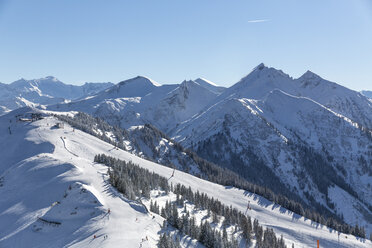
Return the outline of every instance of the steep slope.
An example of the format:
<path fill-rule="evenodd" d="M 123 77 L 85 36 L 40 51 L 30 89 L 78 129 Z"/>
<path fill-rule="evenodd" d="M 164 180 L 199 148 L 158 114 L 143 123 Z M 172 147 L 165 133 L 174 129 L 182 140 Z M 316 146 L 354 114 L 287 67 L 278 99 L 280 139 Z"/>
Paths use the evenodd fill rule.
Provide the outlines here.
<path fill-rule="evenodd" d="M 54 106 L 49 109 L 64 111 L 83 111 L 103 118 L 111 124 L 138 132 L 144 124 L 150 123 L 174 138 L 183 145 L 196 151 L 204 158 L 236 172 L 255 183 L 268 187 L 293 199 L 300 200 L 324 213 L 332 212 L 352 224 L 361 224 L 370 230 L 372 221 L 371 214 L 371 174 L 370 132 L 368 128 L 370 121 L 370 101 L 360 94 L 325 80 L 309 71 L 297 80 L 280 71 L 260 64 L 251 73 L 236 84 L 219 94 L 206 89 L 205 84 L 192 81 L 186 81 L 179 85 L 169 85 L 159 86 L 150 79 L 139 77 L 125 81 L 93 97 L 76 102 Z M 160 162 L 157 152 L 169 150 L 169 143 L 157 141 L 150 146 L 160 148 L 155 153 L 152 148 L 143 151 L 146 156 Z M 334 191 L 339 191 L 344 198 L 352 199 L 345 208 Z"/>
<path fill-rule="evenodd" d="M 343 216 L 348 223 L 364 225 L 368 230 L 372 229 L 372 213 L 368 207 L 372 205 L 371 185 L 372 179 L 370 146 L 372 138 L 371 132 L 359 129 L 357 124 L 342 116 L 307 98 L 293 96 L 278 90 L 273 90 L 261 100 L 227 98 L 214 105 L 201 114 L 182 124 L 174 133 L 174 137 L 184 145 L 194 149 L 202 157 L 215 163 L 233 170 L 249 180 L 272 189 L 277 192 L 295 198 L 287 192 L 297 195 L 311 206 L 320 204 L 330 211 Z M 328 192 L 335 185 L 342 189 L 353 201 L 344 203 Z M 340 209 L 341 205 L 348 206 L 345 210 Z M 318 207 L 321 212 L 326 210 Z"/>
<path fill-rule="evenodd" d="M 124 81 L 107 89 L 92 97 L 65 104 L 60 104 L 48 106 L 48 109 L 60 111 L 79 111 L 84 112 L 103 118 L 111 124 L 128 128 L 134 125 L 142 125 L 148 122 L 143 118 L 147 118 L 143 114 L 146 110 L 155 105 L 171 91 L 177 87 L 177 85 L 160 85 L 145 77 L 138 76 L 134 78 Z"/>
<path fill-rule="evenodd" d="M 167 131 L 174 127 L 178 124 L 190 118 L 199 112 L 214 100 L 217 94 L 201 86 L 197 83 L 193 81 L 185 81 L 178 85 L 159 85 L 155 83 L 150 79 L 141 76 L 124 81 L 90 98 L 62 105 L 62 104 L 48 107 L 48 109 L 62 111 L 81 111 L 103 118 L 111 124 L 120 126 L 124 128 L 128 128 L 149 123 L 153 124 L 163 131 Z"/>
<path fill-rule="evenodd" d="M 0 239 L 0 245 L 14 247 L 25 245 L 36 247 L 65 246 L 86 247 L 138 247 L 144 237 L 148 236 L 150 241 L 143 243 L 144 247 L 154 247 L 157 240 L 160 221 L 156 215 L 154 219 L 141 212 L 141 207 L 121 197 L 107 182 L 107 167 L 99 164 L 92 163 L 94 155 L 102 152 L 126 161 L 130 161 L 166 177 L 172 174 L 172 169 L 139 158 L 122 150 L 112 149 L 112 146 L 85 133 L 73 129 L 67 125 L 62 129 L 51 128 L 56 122 L 55 118 L 48 117 L 42 120 L 31 123 L 11 123 L 12 134 L 0 136 L 1 144 L 7 143 L 8 149 L 0 149 L 1 157 L 7 158 L 1 166 L 0 228 L 3 235 Z M 314 247 L 318 238 L 324 247 L 369 247 L 372 243 L 367 240 L 359 240 L 351 235 L 338 234 L 333 231 L 304 219 L 254 194 L 233 188 L 220 186 L 194 177 L 188 174 L 177 171 L 169 182 L 182 184 L 196 191 L 204 192 L 227 205 L 231 205 L 245 212 L 248 199 L 251 204 L 250 216 L 257 219 L 265 226 L 272 227 L 278 235 L 282 234 L 287 244 L 293 243 L 297 246 Z M 9 125 L 9 120 L 22 112 L 14 112 L 0 118 L 0 128 L 5 131 Z M 28 151 L 28 154 L 18 151 Z M 102 237 L 108 235 L 107 240 Z M 98 236 L 94 240 L 93 235 Z"/>
<path fill-rule="evenodd" d="M 273 68 L 266 67 L 264 64 L 260 64 L 252 70 L 252 72 L 235 84 L 223 92 L 218 98 L 216 102 L 220 101 L 221 99 L 232 98 L 239 98 L 246 97 L 244 98 L 254 99 L 258 100 L 263 98 L 271 91 L 275 89 L 280 89 L 286 92 L 291 93 L 297 89 L 296 85 L 294 81 L 291 77 L 280 70 Z"/>
<path fill-rule="evenodd" d="M 123 81 L 112 87 L 108 89 L 99 96 L 100 98 L 104 98 L 104 99 L 108 98 L 129 97 L 142 97 L 152 92 L 155 88 L 160 86 L 159 84 L 152 80 L 148 78 L 140 76 L 135 77 L 135 78 L 124 81 Z"/>
<path fill-rule="evenodd" d="M 193 80 L 201 86 L 217 94 L 220 94 L 227 88 L 219 86 L 212 82 L 206 79 L 202 78 L 198 78 L 195 80 Z"/>
<path fill-rule="evenodd" d="M 278 89 L 295 96 L 300 96 L 307 97 L 329 108 L 338 113 L 343 115 L 364 126 L 372 130 L 372 103 L 364 96 L 359 93 L 332 82 L 323 79 L 319 76 L 309 71 L 304 74 L 298 79 L 294 79 L 280 70 L 273 68 L 266 67 L 264 64 L 260 64 L 249 74 L 237 83 L 226 90 L 216 101 L 217 102 L 228 97 L 241 98 L 246 98 L 260 100 L 264 98 L 267 94 L 273 90 Z"/>
<path fill-rule="evenodd" d="M 80 98 L 84 97 L 94 95 L 104 90 L 113 86 L 114 84 L 109 82 L 105 83 L 89 82 L 87 82 L 80 86 L 79 87 L 79 91 L 81 91 L 80 96 L 79 96 L 75 98 L 69 98 L 72 99 Z M 72 91 L 76 92 L 77 88 Z"/>
<path fill-rule="evenodd" d="M 332 82 L 325 80 L 319 76 L 309 71 L 308 71 L 299 78 L 295 80 L 299 88 L 296 92 L 298 96 L 302 96 L 310 98 L 323 105 L 333 110 L 338 113 L 343 115 L 360 124 L 372 130 L 372 103 L 363 95 L 359 93 Z M 288 92 L 294 95 L 295 95 L 295 92 Z"/>
<path fill-rule="evenodd" d="M 197 83 L 193 81 L 183 81 L 177 88 L 167 94 L 159 103 L 145 111 L 145 115 L 150 122 L 148 122 L 156 126 L 162 130 L 166 132 L 172 128 L 174 128 L 177 124 L 189 119 L 196 114 L 197 114 L 206 106 L 214 100 L 217 94 L 201 86 Z"/>

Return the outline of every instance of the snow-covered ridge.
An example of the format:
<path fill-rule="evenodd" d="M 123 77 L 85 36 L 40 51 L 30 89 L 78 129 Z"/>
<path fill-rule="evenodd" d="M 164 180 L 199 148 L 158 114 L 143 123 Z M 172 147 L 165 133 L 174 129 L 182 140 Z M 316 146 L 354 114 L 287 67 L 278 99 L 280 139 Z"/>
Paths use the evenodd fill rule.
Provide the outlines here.
<path fill-rule="evenodd" d="M 203 78 L 199 78 L 193 81 L 195 81 L 195 82 L 209 90 L 218 94 L 220 94 L 227 88 L 219 86 L 216 84 L 215 83 Z"/>
<path fill-rule="evenodd" d="M 129 128 L 134 125 L 143 125 L 147 123 L 151 123 L 164 131 L 174 128 L 177 124 L 190 118 L 199 112 L 214 99 L 219 93 L 214 92 L 194 81 L 184 81 L 180 84 L 155 86 L 150 79 L 143 77 L 136 77 L 131 79 L 124 81 L 98 94 L 94 97 L 84 100 L 74 102 L 67 104 L 50 106 L 49 109 L 56 110 L 76 110 L 85 112 L 103 118 L 112 124 L 121 126 L 125 128 Z M 128 101 L 128 99 L 135 98 L 140 99 L 138 102 Z"/>
<path fill-rule="evenodd" d="M 103 118 L 112 125 L 117 125 L 133 131 L 133 126 L 142 126 L 149 123 L 187 147 L 196 151 L 206 159 L 234 170 L 239 166 L 239 172 L 256 183 L 293 193 L 309 205 L 315 202 L 327 210 L 344 217 L 351 224 L 363 225 L 367 230 L 371 230 L 371 212 L 367 205 L 372 206 L 371 152 L 372 100 L 359 93 L 327 80 L 307 70 L 300 78 L 293 78 L 279 70 L 260 64 L 248 75 L 234 85 L 219 92 L 213 84 L 201 79 L 185 81 L 176 85 L 156 85 L 148 78 L 138 77 L 124 81 L 90 97 L 75 101 L 50 105 L 47 109 L 58 111 L 81 111 Z M 29 103 L 18 98 L 13 106 L 20 107 L 33 102 L 25 98 Z M 163 141 L 158 148 L 158 152 L 164 152 L 171 145 Z M 324 163 L 316 171 L 326 168 L 325 173 L 313 174 L 312 167 Z M 0 110 L 6 112 L 14 107 L 4 106 Z M 343 204 L 339 199 L 354 199 Z M 337 197 L 334 191 L 340 192 L 344 197 Z M 6 95 L 8 90 L 0 85 Z M 38 96 L 36 89 L 30 92 Z M 320 163 L 307 163 L 308 160 Z M 261 174 L 264 168 L 266 174 Z M 262 175 L 253 177 L 249 175 Z"/>
<path fill-rule="evenodd" d="M 367 169 L 370 163 L 371 155 L 368 150 L 372 148 L 370 144 L 371 132 L 362 124 L 368 124 L 370 120 L 368 113 L 372 110 L 367 100 L 358 93 L 322 79 L 313 73 L 308 72 L 298 79 L 293 79 L 261 64 L 247 77 L 221 94 L 208 106 L 201 113 L 182 123 L 170 135 L 184 146 L 191 147 L 198 151 L 200 156 L 215 163 L 234 169 L 239 162 L 236 158 L 240 158 L 247 170 L 252 174 L 260 174 L 261 169 L 250 171 L 252 167 L 250 160 L 256 161 L 255 156 L 259 156 L 275 175 L 271 180 L 278 180 L 284 183 L 287 188 L 286 192 L 293 191 L 306 201 L 311 199 L 310 195 L 329 210 L 325 197 L 330 197 L 331 203 L 335 204 L 337 213 L 345 216 L 350 223 L 362 225 L 370 232 L 372 228 L 371 218 L 372 214 L 368 208 L 371 203 L 371 170 Z M 307 167 L 303 165 L 306 160 L 303 154 L 294 156 L 304 144 L 323 156 L 328 156 L 329 170 L 333 170 L 343 179 L 336 179 L 343 184 L 344 189 L 351 187 L 356 193 L 351 192 L 342 194 L 354 194 L 354 200 L 347 203 L 338 202 L 339 198 L 324 189 L 320 193 L 321 184 L 316 185 L 310 178 L 303 180 L 302 173 L 308 174 Z M 254 153 L 253 158 L 246 155 Z M 347 204 L 345 208 L 336 207 Z M 358 203 L 361 199 L 363 207 Z M 354 211 L 345 211 L 352 208 Z M 273 186 L 271 182 L 267 187 Z M 264 182 L 254 181 L 259 184 Z M 318 197 L 323 194 L 323 199 Z M 257 180 L 253 177 L 249 180 Z M 324 178 L 323 182 L 329 179 Z"/>
<path fill-rule="evenodd" d="M 194 81 L 198 83 L 200 82 L 204 82 L 208 84 L 213 86 L 218 87 L 218 85 L 213 82 L 208 80 L 204 78 L 198 78 Z"/>
<path fill-rule="evenodd" d="M 8 148 L 1 147 L 0 152 L 3 159 L 0 169 L 1 183 L 0 215 L 1 245 L 15 247 L 26 243 L 30 246 L 48 247 L 52 246 L 95 247 L 120 247 L 124 244 L 128 247 L 137 247 L 147 235 L 149 241 L 144 243 L 145 247 L 154 247 L 157 241 L 162 219 L 152 217 L 142 212 L 140 207 L 122 197 L 107 182 L 107 167 L 92 162 L 94 155 L 104 153 L 126 161 L 130 161 L 166 177 L 173 174 L 174 170 L 140 158 L 121 150 L 113 149 L 113 146 L 80 131 L 65 125 L 63 129 L 53 128 L 57 121 L 53 118 L 47 118 L 32 123 L 12 122 L 11 127 L 12 133 L 0 137 L 0 145 Z M 249 199 L 252 209 L 249 213 L 252 218 L 256 218 L 265 226 L 272 227 L 278 235 L 283 234 L 285 240 L 288 245 L 295 244 L 294 246 L 313 247 L 318 238 L 325 247 L 369 247 L 372 243 L 367 240 L 357 240 L 354 236 L 335 233 L 326 228 L 294 215 L 290 212 L 273 204 L 258 196 L 235 188 L 225 187 L 208 182 L 176 170 L 170 182 L 183 184 L 217 199 L 244 212 Z M 0 130 L 7 130 L 10 120 L 23 112 L 19 112 L 0 117 Z M 102 237 L 108 235 L 107 240 Z"/>
<path fill-rule="evenodd" d="M 3 111 L 0 110 L 0 116 L 8 110 L 13 110 L 20 107 L 29 106 L 35 106 L 39 105 L 42 107 L 45 105 L 61 103 L 65 103 L 80 98 L 84 98 L 95 94 L 113 85 L 110 83 L 86 83 L 80 86 L 72 85 L 67 85 L 63 83 L 56 78 L 48 75 L 48 77 L 31 80 L 21 79 L 9 84 L 0 84 L 0 107 Z"/>

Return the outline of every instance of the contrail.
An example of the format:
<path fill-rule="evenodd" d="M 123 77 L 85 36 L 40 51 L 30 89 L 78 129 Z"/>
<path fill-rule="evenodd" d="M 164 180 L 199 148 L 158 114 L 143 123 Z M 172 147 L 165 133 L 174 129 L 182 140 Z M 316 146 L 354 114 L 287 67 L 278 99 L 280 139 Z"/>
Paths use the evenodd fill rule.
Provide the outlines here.
<path fill-rule="evenodd" d="M 248 23 L 258 23 L 270 21 L 269 19 L 257 19 L 253 20 L 249 20 Z"/>

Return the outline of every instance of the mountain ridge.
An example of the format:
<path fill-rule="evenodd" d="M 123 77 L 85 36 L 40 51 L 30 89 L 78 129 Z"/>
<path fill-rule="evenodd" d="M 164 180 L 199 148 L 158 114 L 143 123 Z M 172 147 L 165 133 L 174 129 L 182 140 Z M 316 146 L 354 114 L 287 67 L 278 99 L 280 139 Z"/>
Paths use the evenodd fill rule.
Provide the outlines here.
<path fill-rule="evenodd" d="M 65 84 L 52 76 L 48 76 L 43 78 L 28 80 L 22 78 L 9 84 L 0 84 L 0 109 L 4 109 L 0 113 L 0 115 L 20 107 L 27 106 L 30 104 L 34 106 L 40 105 L 42 106 L 52 104 L 62 103 L 90 96 L 113 85 L 112 83 L 86 83 L 80 86 Z"/>
<path fill-rule="evenodd" d="M 327 247 L 349 247 L 355 245 L 366 247 L 370 246 L 370 241 L 357 238 L 352 235 L 339 235 L 333 230 L 297 215 L 253 193 L 235 188 L 218 185 L 192 176 L 186 173 L 151 162 L 119 149 L 115 149 L 112 145 L 65 124 L 63 129 L 52 127 L 60 121 L 51 116 L 43 115 L 44 119 L 28 123 L 12 121 L 11 126 L 12 134 L 2 135 L 0 139 L 9 141 L 0 144 L 23 151 L 19 154 L 5 149 L 0 149 L 2 157 L 8 156 L 1 165 L 1 181 L 0 191 L 2 195 L 0 207 L 2 213 L 0 229 L 4 235 L 0 240 L 0 244 L 13 247 L 21 242 L 33 246 L 49 247 L 53 245 L 79 247 L 83 246 L 96 247 L 119 247 L 124 244 L 129 247 L 136 247 L 140 244 L 155 246 L 159 239 L 160 228 L 163 218 L 153 213 L 150 216 L 138 202 L 129 200 L 113 188 L 108 182 L 108 166 L 93 162 L 93 157 L 98 154 L 109 154 L 114 157 L 139 166 L 167 178 L 172 175 L 168 180 L 174 185 L 180 183 L 193 190 L 208 194 L 228 206 L 230 205 L 242 212 L 247 211 L 249 216 L 258 220 L 266 227 L 273 228 L 278 235 L 282 235 L 286 243 L 311 247 L 315 245 L 317 240 Z M 45 112 L 30 108 L 20 109 L 0 118 L 0 127 L 3 129 L 9 126 L 9 119 L 15 120 L 16 116 Z M 150 195 L 151 199 L 161 200 L 164 194 L 155 193 Z M 182 240 L 185 245 L 196 244 L 189 239 Z M 248 200 L 251 208 L 246 210 Z M 104 239 L 104 234 L 109 237 Z"/>
<path fill-rule="evenodd" d="M 293 78 L 282 71 L 260 64 L 238 82 L 220 93 L 215 91 L 215 86 L 207 82 L 185 81 L 175 85 L 155 85 L 152 80 L 145 77 L 137 77 L 123 81 L 88 98 L 75 101 L 50 105 L 45 108 L 54 111 L 81 111 L 103 119 L 109 123 L 131 131 L 149 123 L 185 147 L 196 152 L 199 156 L 220 166 L 236 172 L 252 182 L 281 192 L 286 191 L 293 193 L 310 205 L 320 211 L 328 211 L 352 224 L 363 225 L 370 233 L 372 229 L 372 189 L 371 152 L 372 102 L 360 93 L 324 79 L 309 70 L 298 78 Z M 349 201 L 342 203 L 341 196 Z"/>

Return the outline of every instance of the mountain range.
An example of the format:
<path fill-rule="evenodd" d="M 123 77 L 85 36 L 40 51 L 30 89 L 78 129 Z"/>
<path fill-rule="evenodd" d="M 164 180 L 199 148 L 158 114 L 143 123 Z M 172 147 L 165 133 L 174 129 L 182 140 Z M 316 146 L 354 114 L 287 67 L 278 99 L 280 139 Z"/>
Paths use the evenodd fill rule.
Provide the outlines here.
<path fill-rule="evenodd" d="M 129 130 L 149 123 L 186 148 L 196 152 L 199 156 L 220 166 L 238 173 L 251 182 L 267 187 L 291 197 L 300 199 L 322 212 L 332 212 L 349 223 L 365 226 L 372 231 L 372 165 L 372 131 L 372 101 L 360 93 L 324 79 L 312 72 L 308 71 L 298 78 L 293 78 L 279 70 L 260 64 L 237 83 L 228 88 L 219 87 L 210 81 L 203 79 L 184 81 L 177 85 L 161 85 L 146 77 L 138 77 L 124 81 L 89 98 L 64 104 L 50 105 L 46 108 L 56 111 L 81 111 L 101 118 L 112 124 Z"/>
<path fill-rule="evenodd" d="M 49 113 L 69 113 L 76 116 L 76 112 L 83 112 L 108 122 L 112 127 L 104 125 L 88 116 L 80 115 L 83 125 L 93 124 L 87 130 L 96 136 L 100 136 L 137 156 L 193 174 L 203 178 L 203 171 L 217 166 L 227 171 L 231 171 L 247 181 L 299 202 L 308 208 L 339 219 L 349 224 L 363 226 L 368 233 L 372 233 L 372 101 L 368 91 L 357 92 L 325 79 L 309 70 L 298 78 L 293 78 L 282 71 L 260 64 L 238 82 L 227 89 L 203 78 L 184 81 L 178 84 L 162 85 L 147 77 L 140 76 L 114 84 L 108 83 L 88 83 L 82 86 L 66 85 L 52 77 L 29 81 L 21 79 L 9 85 L 0 84 L 0 115 L 23 106 L 42 109 Z"/>
<path fill-rule="evenodd" d="M 31 80 L 21 79 L 9 84 L 4 84 L 0 83 L 0 115 L 1 115 L 17 108 L 27 106 L 40 106 L 52 104 L 69 102 L 69 101 L 90 96 L 99 92 L 113 85 L 112 83 L 86 83 L 81 86 L 71 85 L 67 85 L 63 83 L 56 78 L 49 75 L 48 77 Z"/>
<path fill-rule="evenodd" d="M 29 107 L 19 109 L 0 117 L 0 130 L 7 130 L 0 137 L 0 154 L 2 161 L 0 168 L 0 245 L 6 247 L 48 247 L 127 247 L 157 247 L 165 232 L 177 238 L 180 247 L 204 247 L 211 242 L 199 237 L 199 241 L 185 234 L 187 229 L 164 224 L 169 217 L 152 207 L 155 201 L 162 209 L 172 202 L 173 209 L 177 210 L 180 217 L 185 218 L 190 214 L 196 223 L 211 223 L 216 233 L 222 233 L 230 239 L 235 238 L 238 243 L 233 247 L 256 247 L 260 235 L 267 243 L 274 242 L 267 239 L 267 232 L 271 231 L 288 246 L 303 247 L 315 247 L 317 240 L 326 247 L 370 247 L 371 241 L 348 234 L 339 232 L 301 216 L 252 192 L 233 187 L 216 184 L 177 170 L 143 159 L 136 155 L 115 147 L 111 144 L 67 124 L 61 126 L 61 121 L 47 111 Z M 211 207 L 225 206 L 225 213 L 238 211 L 249 217 L 249 223 L 255 223 L 250 233 L 250 244 L 245 243 L 240 227 L 228 223 L 233 221 L 202 208 L 198 202 L 188 200 L 183 207 L 173 204 L 184 200 L 178 194 L 157 189 L 151 190 L 149 196 L 132 200 L 111 184 L 112 165 L 95 162 L 97 154 L 109 154 L 117 161 L 121 161 L 147 170 L 148 174 L 161 177 L 175 188 L 180 184 L 200 198 L 213 197 L 216 204 Z M 108 137 L 113 138 L 113 130 L 109 130 L 107 125 L 101 124 L 95 127 L 97 132 L 107 132 Z M 41 114 L 41 118 L 32 122 L 25 121 L 29 116 Z M 203 228 L 192 228 L 197 233 L 203 234 Z M 127 180 L 124 185 L 131 186 L 132 180 Z M 82 114 L 78 119 L 82 120 L 86 114 Z M 19 116 L 23 116 L 23 121 L 19 121 Z M 71 111 L 68 116 L 75 116 Z M 145 136 L 149 139 L 154 136 Z M 265 229 L 256 229 L 261 226 Z"/>

